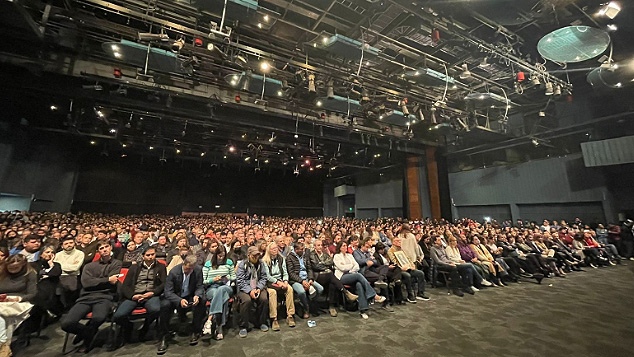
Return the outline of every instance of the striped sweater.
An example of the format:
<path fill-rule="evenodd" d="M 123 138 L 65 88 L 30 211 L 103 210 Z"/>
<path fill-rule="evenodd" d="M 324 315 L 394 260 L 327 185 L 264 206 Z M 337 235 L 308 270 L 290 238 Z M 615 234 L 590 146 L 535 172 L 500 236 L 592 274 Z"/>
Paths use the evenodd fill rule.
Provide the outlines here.
<path fill-rule="evenodd" d="M 211 265 L 211 261 L 206 261 L 202 269 L 203 273 L 203 283 L 207 285 L 214 283 L 214 278 L 219 277 L 226 276 L 229 281 L 235 281 L 236 277 L 235 268 L 233 262 L 228 258 L 226 264 L 218 266 L 215 270 Z"/>

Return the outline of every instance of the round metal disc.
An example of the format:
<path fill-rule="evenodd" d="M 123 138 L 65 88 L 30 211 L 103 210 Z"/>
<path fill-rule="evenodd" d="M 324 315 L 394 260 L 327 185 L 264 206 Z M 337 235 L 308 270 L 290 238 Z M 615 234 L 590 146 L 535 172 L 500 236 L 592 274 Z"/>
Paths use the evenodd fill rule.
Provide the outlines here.
<path fill-rule="evenodd" d="M 543 58 L 556 62 L 563 63 L 572 63 L 581 62 L 598 56 L 606 50 L 610 43 L 610 36 L 606 31 L 588 26 L 568 26 L 554 31 L 543 37 L 539 42 L 537 47 L 540 54 Z"/>

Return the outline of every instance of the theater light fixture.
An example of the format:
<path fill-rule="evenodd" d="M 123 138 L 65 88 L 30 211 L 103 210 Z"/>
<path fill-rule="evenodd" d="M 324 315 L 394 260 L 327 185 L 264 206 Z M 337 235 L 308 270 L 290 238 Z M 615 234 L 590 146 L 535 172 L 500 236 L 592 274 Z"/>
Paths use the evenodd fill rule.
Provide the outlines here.
<path fill-rule="evenodd" d="M 409 111 L 407 107 L 408 99 L 406 98 L 404 98 L 399 101 L 399 105 L 403 114 L 406 117 L 410 115 Z"/>
<path fill-rule="evenodd" d="M 247 71 L 242 75 L 243 79 L 242 87 L 241 87 L 243 91 L 248 91 L 250 87 L 250 81 L 252 74 L 251 70 Z"/>
<path fill-rule="evenodd" d="M 599 11 L 599 15 L 609 17 L 607 18 L 613 19 L 620 13 L 621 9 L 620 5 L 616 2 L 612 1 L 603 6 Z"/>
<path fill-rule="evenodd" d="M 546 82 L 545 85 L 545 94 L 546 96 L 550 96 L 554 94 L 554 90 L 553 85 L 551 82 Z"/>
<path fill-rule="evenodd" d="M 460 67 L 462 67 L 462 71 L 459 76 L 460 79 L 466 79 L 471 77 L 472 75 L 468 68 L 468 64 L 466 63 L 465 63 Z"/>
<path fill-rule="evenodd" d="M 264 73 L 268 73 L 271 69 L 271 65 L 266 61 L 261 61 L 260 66 L 260 70 Z"/>
<path fill-rule="evenodd" d="M 539 86 L 541 83 L 538 75 L 534 73 L 533 74 L 530 79 L 532 84 L 536 86 Z"/>
<path fill-rule="evenodd" d="M 312 93 L 315 93 L 316 91 L 315 76 L 313 73 L 309 73 L 307 77 L 308 81 L 308 91 Z"/>
<path fill-rule="evenodd" d="M 169 41 L 169 38 L 167 34 L 163 33 L 158 34 L 150 33 L 138 33 L 138 39 L 141 41 L 161 41 L 165 42 Z"/>
<path fill-rule="evenodd" d="M 329 99 L 333 99 L 335 95 L 334 92 L 334 84 L 332 79 L 327 82 L 327 98 Z"/>
<path fill-rule="evenodd" d="M 178 53 L 184 46 L 185 42 L 183 38 L 180 38 L 172 43 L 171 48 L 173 52 Z"/>

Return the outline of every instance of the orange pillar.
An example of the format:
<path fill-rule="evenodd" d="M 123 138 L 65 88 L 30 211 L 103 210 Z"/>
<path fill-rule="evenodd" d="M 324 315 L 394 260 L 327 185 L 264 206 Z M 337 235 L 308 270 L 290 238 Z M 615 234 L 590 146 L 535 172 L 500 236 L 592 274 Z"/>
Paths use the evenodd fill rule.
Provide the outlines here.
<path fill-rule="evenodd" d="M 416 156 L 408 156 L 406 160 L 406 175 L 408 206 L 408 219 L 417 220 L 422 219 L 422 205 L 420 195 L 419 175 L 420 171 L 420 157 Z"/>
<path fill-rule="evenodd" d="M 436 147 L 431 146 L 427 146 L 426 149 L 427 178 L 428 182 L 429 192 L 431 211 L 431 217 L 434 219 L 441 219 L 441 206 L 440 202 L 439 179 L 438 168 L 436 158 Z"/>

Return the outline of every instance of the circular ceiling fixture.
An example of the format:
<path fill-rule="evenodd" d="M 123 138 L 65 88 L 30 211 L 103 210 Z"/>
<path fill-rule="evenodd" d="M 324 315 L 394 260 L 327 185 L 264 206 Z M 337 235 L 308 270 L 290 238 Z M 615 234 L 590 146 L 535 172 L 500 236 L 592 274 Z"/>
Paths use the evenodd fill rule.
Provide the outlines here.
<path fill-rule="evenodd" d="M 537 46 L 540 54 L 545 59 L 560 63 L 575 63 L 584 61 L 598 56 L 606 50 L 610 43 L 610 36 L 606 31 L 588 26 L 570 26 L 558 29 L 546 35 L 539 41 Z"/>

